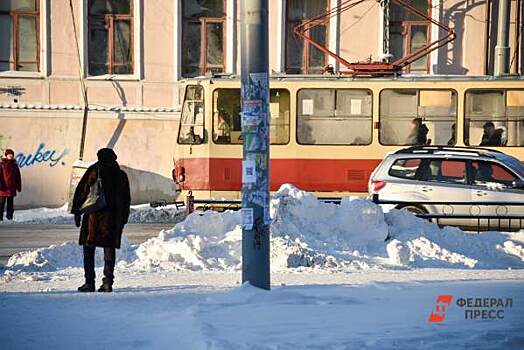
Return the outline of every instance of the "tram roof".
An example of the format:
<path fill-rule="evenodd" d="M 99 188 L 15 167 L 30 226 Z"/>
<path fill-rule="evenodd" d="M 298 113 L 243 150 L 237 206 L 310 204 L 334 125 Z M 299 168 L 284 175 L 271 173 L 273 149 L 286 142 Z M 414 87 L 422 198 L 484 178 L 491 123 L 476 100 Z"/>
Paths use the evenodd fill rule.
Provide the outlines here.
<path fill-rule="evenodd" d="M 372 77 L 341 75 L 315 75 L 293 74 L 273 73 L 269 75 L 271 80 L 284 81 L 368 81 L 396 81 L 400 82 L 431 81 L 475 81 L 479 82 L 484 81 L 520 81 L 524 82 L 524 76 L 503 76 L 499 77 L 487 75 L 479 76 L 449 75 L 432 75 L 410 74 L 406 74 L 398 76 L 380 77 Z M 236 81 L 240 79 L 240 76 L 234 74 L 216 73 L 215 74 L 183 79 L 181 81 L 210 81 L 214 80 L 223 81 Z"/>

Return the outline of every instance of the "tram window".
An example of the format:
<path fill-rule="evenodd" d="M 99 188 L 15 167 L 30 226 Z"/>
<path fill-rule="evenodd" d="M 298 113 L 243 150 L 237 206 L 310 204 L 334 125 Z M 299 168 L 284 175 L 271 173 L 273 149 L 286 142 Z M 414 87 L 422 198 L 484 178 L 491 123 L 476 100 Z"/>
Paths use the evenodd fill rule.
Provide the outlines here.
<path fill-rule="evenodd" d="M 200 86 L 187 86 L 180 122 L 180 126 L 178 138 L 178 144 L 201 144 L 205 142 L 204 119 L 204 111 L 203 88 Z"/>
<path fill-rule="evenodd" d="M 213 96 L 213 141 L 218 144 L 242 144 L 241 131 L 241 118 L 240 89 L 215 89 Z M 270 104 L 269 108 L 270 116 L 270 126 L 269 131 L 271 144 L 287 144 L 289 140 L 290 102 L 290 94 L 288 90 L 282 89 L 270 89 Z"/>
<path fill-rule="evenodd" d="M 372 96 L 371 91 L 362 89 L 302 89 L 298 92 L 297 103 L 297 143 L 308 145 L 367 145 L 371 143 L 372 127 Z"/>
<path fill-rule="evenodd" d="M 456 107 L 457 103 L 456 92 L 452 90 L 393 89 L 384 89 L 380 95 L 380 131 L 379 135 L 380 143 L 386 145 L 455 145 L 455 129 L 457 114 Z"/>
<path fill-rule="evenodd" d="M 524 90 L 471 90 L 466 92 L 465 99 L 465 106 L 466 106 L 464 126 L 465 144 L 477 146 L 524 146 Z"/>

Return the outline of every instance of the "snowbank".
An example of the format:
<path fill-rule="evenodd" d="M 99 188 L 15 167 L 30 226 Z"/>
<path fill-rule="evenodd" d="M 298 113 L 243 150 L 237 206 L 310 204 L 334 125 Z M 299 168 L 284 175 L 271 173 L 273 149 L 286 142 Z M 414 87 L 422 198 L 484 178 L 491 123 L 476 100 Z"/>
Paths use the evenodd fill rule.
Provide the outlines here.
<path fill-rule="evenodd" d="M 23 210 L 19 210 L 15 212 L 13 223 L 36 224 L 74 224 L 74 217 L 70 213 L 67 204 L 59 208 L 43 208 Z M 185 210 L 178 210 L 175 205 L 170 205 L 156 208 L 152 208 L 149 204 L 131 206 L 129 223 L 175 223 L 183 219 L 185 215 Z M 2 225 L 9 224 L 9 222 L 3 222 Z"/>
<path fill-rule="evenodd" d="M 437 225 L 418 218 L 407 212 L 395 210 L 384 213 L 380 207 L 369 201 L 357 198 L 344 198 L 340 205 L 320 202 L 311 194 L 285 184 L 271 200 L 271 214 L 273 221 L 271 228 L 271 257 L 273 270 L 286 271 L 290 269 L 312 269 L 352 271 L 366 269 L 455 268 L 485 269 L 498 268 L 524 268 L 524 231 L 516 233 L 489 232 L 478 234 L 467 233 L 455 228 L 448 227 L 441 229 Z M 241 217 L 239 212 L 228 211 L 221 213 L 209 211 L 202 213 L 193 213 L 169 230 L 163 230 L 159 235 L 137 246 L 129 246 L 126 241 L 119 255 L 118 269 L 138 272 L 155 270 L 230 271 L 241 269 Z M 35 251 L 17 254 L 10 259 L 6 268 L 11 271 L 50 271 L 81 266 L 81 249 L 72 242 Z"/>

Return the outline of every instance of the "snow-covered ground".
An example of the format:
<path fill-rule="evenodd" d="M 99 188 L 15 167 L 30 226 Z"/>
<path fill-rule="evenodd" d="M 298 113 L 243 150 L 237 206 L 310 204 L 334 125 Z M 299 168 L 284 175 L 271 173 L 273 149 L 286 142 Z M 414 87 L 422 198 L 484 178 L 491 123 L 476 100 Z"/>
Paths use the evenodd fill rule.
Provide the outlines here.
<path fill-rule="evenodd" d="M 119 274 L 113 294 L 96 293 L 87 295 L 71 292 L 81 281 L 81 275 L 73 281 L 56 281 L 51 285 L 59 287 L 51 291 L 0 293 L 0 337 L 4 349 L 290 349 L 524 349 L 524 295 L 522 285 L 523 274 L 515 271 L 504 273 L 500 271 L 424 270 L 396 272 L 371 271 L 347 273 L 273 273 L 273 289 L 269 292 L 238 284 L 239 273 L 213 272 L 189 272 L 141 275 Z M 465 309 L 455 302 L 462 298 L 512 298 L 512 307 L 502 307 L 504 319 L 465 319 Z M 437 295 L 451 295 L 453 299 L 442 323 L 428 323 L 430 313 L 435 310 Z"/>
<path fill-rule="evenodd" d="M 195 213 L 140 245 L 130 245 L 124 237 L 116 269 L 115 293 L 82 295 L 73 292 L 83 281 L 81 248 L 73 242 L 14 255 L 5 266 L 0 266 L 0 337 L 9 348 L 46 348 L 65 349 L 74 348 L 277 349 L 344 349 L 348 348 L 403 349 L 524 348 L 524 337 L 518 331 L 524 329 L 524 231 L 512 233 L 492 232 L 473 234 L 454 228 L 442 228 L 402 211 L 394 210 L 384 213 L 381 208 L 368 201 L 356 198 L 345 198 L 340 205 L 320 202 L 312 195 L 285 184 L 272 199 L 271 249 L 273 290 L 268 292 L 240 285 L 241 253 L 241 218 L 238 212 L 215 212 Z M 461 298 L 474 300 L 486 298 L 512 298 L 512 306 L 504 309 L 504 319 L 465 319 L 465 309 L 455 302 Z M 71 219 L 63 207 L 55 212 L 36 210 L 17 217 L 20 222 L 44 223 Z M 435 309 L 437 295 L 453 295 L 453 301 L 448 307 L 444 323 L 428 324 L 429 313 Z M 162 212 L 141 207 L 134 210 L 138 220 L 145 211 L 151 221 Z M 165 215 L 175 221 L 181 220 L 182 214 L 169 207 Z M 97 266 L 102 266 L 102 255 L 97 255 Z"/>

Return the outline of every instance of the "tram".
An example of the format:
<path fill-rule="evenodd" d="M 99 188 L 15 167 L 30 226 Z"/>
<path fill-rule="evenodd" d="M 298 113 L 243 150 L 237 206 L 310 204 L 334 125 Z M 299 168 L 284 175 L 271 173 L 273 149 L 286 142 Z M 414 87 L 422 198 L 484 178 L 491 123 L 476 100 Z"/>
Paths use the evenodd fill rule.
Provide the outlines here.
<path fill-rule="evenodd" d="M 524 161 L 524 80 L 515 78 L 473 77 L 426 77 L 358 78 L 343 76 L 304 76 L 276 75 L 270 77 L 270 191 L 276 191 L 283 183 L 291 183 L 301 189 L 313 192 L 320 197 L 366 196 L 369 176 L 387 153 L 413 144 L 469 146 L 484 146 L 502 151 Z M 174 154 L 173 178 L 178 184 L 183 195 L 191 192 L 196 199 L 241 199 L 242 173 L 242 153 L 240 80 L 232 75 L 189 79 L 185 81 L 185 93 Z M 497 136 L 491 141 L 486 134 L 494 130 Z M 413 137 L 422 133 L 424 137 Z"/>

